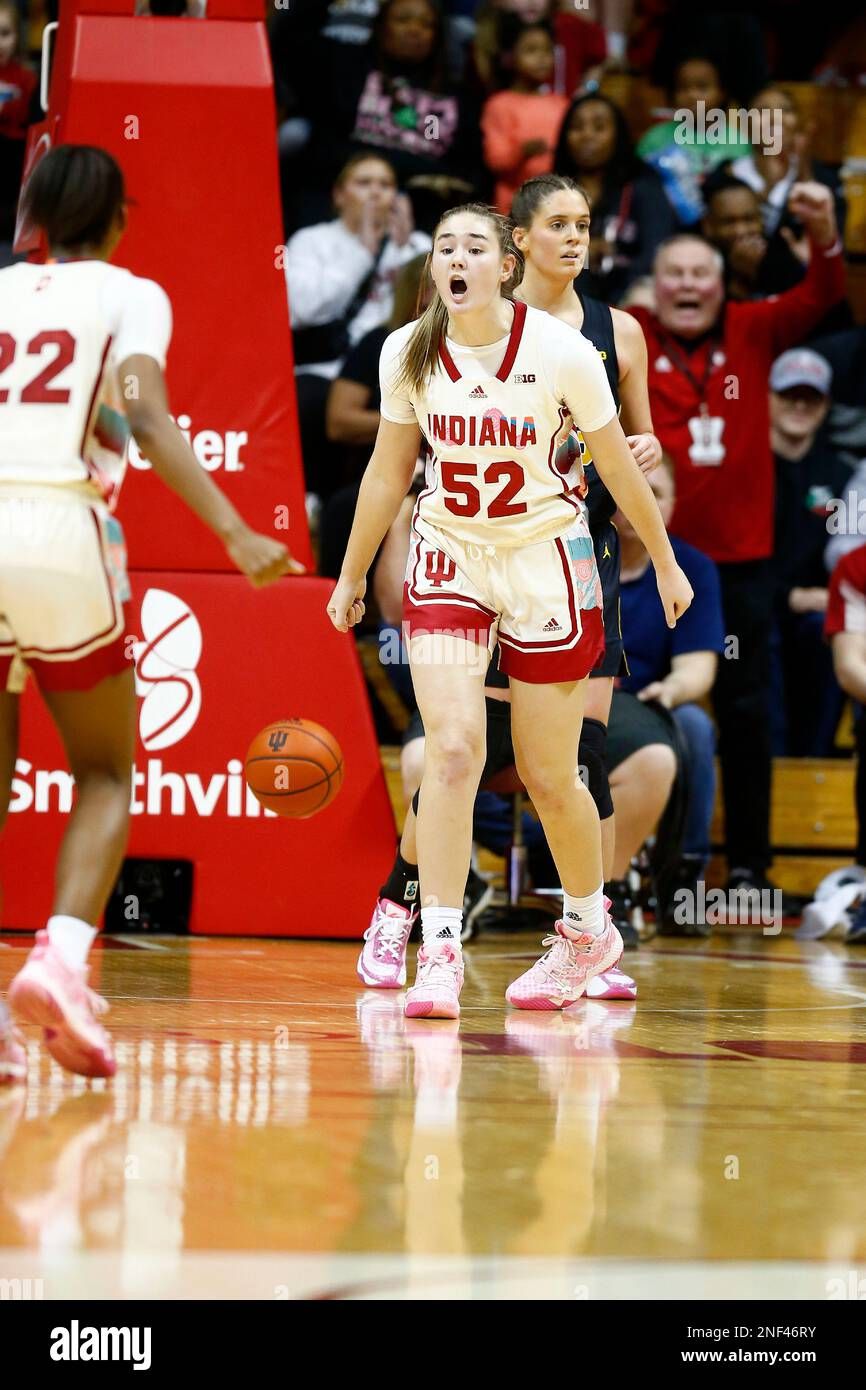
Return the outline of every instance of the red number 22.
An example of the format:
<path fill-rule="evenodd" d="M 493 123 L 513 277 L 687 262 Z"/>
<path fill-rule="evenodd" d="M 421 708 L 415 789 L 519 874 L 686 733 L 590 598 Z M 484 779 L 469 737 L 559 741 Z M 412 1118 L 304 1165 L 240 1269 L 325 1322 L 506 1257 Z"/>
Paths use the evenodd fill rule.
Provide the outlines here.
<path fill-rule="evenodd" d="M 20 403 L 45 404 L 67 404 L 70 398 L 69 389 L 50 386 L 50 382 L 73 362 L 75 351 L 75 339 L 67 330 L 47 330 L 39 333 L 31 339 L 26 348 L 27 355 L 40 356 L 46 348 L 55 347 L 57 351 L 55 357 L 20 391 Z M 16 354 L 17 346 L 15 339 L 7 332 L 0 332 L 0 376 L 11 366 Z M 7 403 L 10 394 L 8 390 L 0 388 L 0 404 Z"/>

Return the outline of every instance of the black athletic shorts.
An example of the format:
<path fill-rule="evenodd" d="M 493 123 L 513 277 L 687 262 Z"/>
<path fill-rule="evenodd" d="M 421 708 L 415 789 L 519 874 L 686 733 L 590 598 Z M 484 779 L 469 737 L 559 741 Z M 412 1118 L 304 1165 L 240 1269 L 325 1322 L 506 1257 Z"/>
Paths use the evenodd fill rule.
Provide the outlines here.
<path fill-rule="evenodd" d="M 632 754 L 650 744 L 663 744 L 676 749 L 672 717 L 664 708 L 654 703 L 644 703 L 632 694 L 614 689 L 609 719 L 606 746 L 606 761 L 610 773 Z"/>
<path fill-rule="evenodd" d="M 616 677 L 628 673 L 622 637 L 620 609 L 620 548 L 618 532 L 611 520 L 598 526 L 593 538 L 597 567 L 603 592 L 604 614 L 605 651 L 600 663 L 590 672 L 590 677 Z"/>

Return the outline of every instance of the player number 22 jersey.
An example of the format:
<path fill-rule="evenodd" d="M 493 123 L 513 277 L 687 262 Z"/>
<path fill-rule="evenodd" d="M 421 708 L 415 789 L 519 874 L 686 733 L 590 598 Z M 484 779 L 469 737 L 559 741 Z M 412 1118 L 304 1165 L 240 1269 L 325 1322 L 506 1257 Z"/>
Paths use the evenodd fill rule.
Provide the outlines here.
<path fill-rule="evenodd" d="M 436 370 L 418 393 L 399 383 L 400 367 L 415 324 L 411 323 L 391 334 L 383 346 L 380 362 L 381 415 L 394 423 L 418 423 L 430 449 L 425 487 L 416 504 L 415 523 L 421 530 L 425 522 L 464 541 L 509 546 L 533 544 L 564 534 L 582 510 L 583 478 L 575 430 L 596 431 L 611 421 L 617 412 L 603 366 L 593 345 L 571 326 L 515 300 L 511 333 L 499 342 L 474 349 L 444 340 Z"/>
<path fill-rule="evenodd" d="M 155 283 L 98 260 L 73 260 L 39 265 L 21 263 L 0 271 L 0 486 L 54 485 L 82 489 L 114 505 L 125 469 L 128 434 L 124 408 L 125 389 L 117 374 L 120 364 L 132 355 L 148 355 L 164 366 L 172 326 L 170 302 L 164 291 Z"/>

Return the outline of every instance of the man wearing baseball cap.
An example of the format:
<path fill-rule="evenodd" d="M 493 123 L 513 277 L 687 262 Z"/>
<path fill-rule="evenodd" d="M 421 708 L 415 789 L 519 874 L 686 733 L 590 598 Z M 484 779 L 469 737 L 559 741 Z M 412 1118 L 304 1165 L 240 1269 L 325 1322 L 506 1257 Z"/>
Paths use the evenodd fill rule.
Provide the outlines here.
<path fill-rule="evenodd" d="M 829 517 L 849 478 L 849 470 L 832 448 L 823 427 L 831 402 L 832 370 L 825 359 L 809 348 L 793 348 L 777 357 L 770 371 L 770 434 L 776 477 L 774 568 L 776 582 L 773 678 L 773 750 L 776 755 L 826 756 L 831 750 L 842 699 L 832 671 L 832 658 L 822 634 L 828 596 L 828 576 L 824 559 Z"/>

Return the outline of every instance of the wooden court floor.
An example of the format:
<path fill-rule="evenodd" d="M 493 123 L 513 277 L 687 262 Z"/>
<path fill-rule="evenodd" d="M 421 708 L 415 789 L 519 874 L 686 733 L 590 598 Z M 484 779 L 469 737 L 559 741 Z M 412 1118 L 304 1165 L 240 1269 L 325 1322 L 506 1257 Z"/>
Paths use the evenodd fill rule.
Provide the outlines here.
<path fill-rule="evenodd" d="M 582 1002 L 561 1015 L 522 1014 L 507 1008 L 503 989 L 537 952 L 538 936 L 500 934 L 469 943 L 461 1024 L 404 1019 L 401 994 L 367 991 L 354 978 L 356 944 L 265 940 L 108 938 L 94 952 L 94 983 L 109 997 L 120 1070 L 110 1084 L 69 1077 L 29 1036 L 29 1085 L 0 1098 L 0 1279 L 5 1297 L 439 1298 L 828 1297 L 832 1280 L 866 1284 L 866 949 L 741 933 L 697 943 L 657 940 L 625 958 L 642 991 L 637 1004 Z M 0 988 L 5 988 L 30 941 L 6 936 L 0 946 Z"/>

